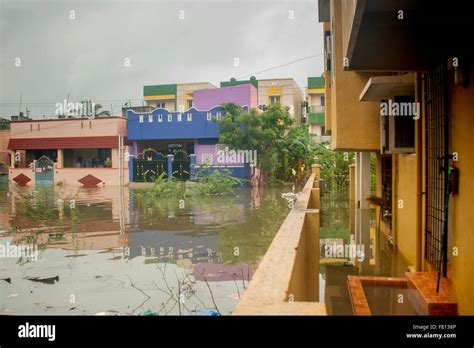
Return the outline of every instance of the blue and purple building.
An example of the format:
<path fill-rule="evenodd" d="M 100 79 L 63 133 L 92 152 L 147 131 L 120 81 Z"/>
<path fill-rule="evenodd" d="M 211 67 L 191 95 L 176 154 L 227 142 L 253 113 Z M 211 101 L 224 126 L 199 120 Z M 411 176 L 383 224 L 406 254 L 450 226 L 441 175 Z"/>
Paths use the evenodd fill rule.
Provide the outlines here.
<path fill-rule="evenodd" d="M 195 90 L 189 94 L 187 106 L 193 106 L 184 111 L 181 105 L 178 110 L 169 110 L 173 107 L 159 107 L 147 112 L 129 110 L 127 114 L 128 120 L 128 128 L 129 178 L 130 182 L 142 182 L 151 181 L 162 173 L 168 177 L 172 176 L 184 180 L 192 178 L 196 169 L 205 164 L 212 170 L 220 168 L 228 168 L 234 176 L 248 180 L 250 176 L 250 165 L 242 162 L 219 160 L 217 155 L 219 144 L 218 123 L 224 114 L 221 105 L 225 103 L 234 103 L 247 109 L 257 107 L 257 90 L 252 84 L 243 85 Z M 167 87 L 162 89 L 164 98 L 171 99 L 173 90 L 167 85 L 161 85 Z M 146 86 L 153 87 L 153 100 L 160 100 L 160 86 Z M 156 105 L 164 106 L 169 105 L 164 103 Z"/>

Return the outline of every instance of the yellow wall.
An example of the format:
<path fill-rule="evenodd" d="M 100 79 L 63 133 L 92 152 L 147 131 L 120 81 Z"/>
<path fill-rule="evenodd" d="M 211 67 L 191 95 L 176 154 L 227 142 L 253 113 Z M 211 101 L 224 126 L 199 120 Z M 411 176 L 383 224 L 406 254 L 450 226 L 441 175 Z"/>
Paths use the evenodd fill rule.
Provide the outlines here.
<path fill-rule="evenodd" d="M 283 106 L 290 106 L 290 113 L 298 125 L 301 120 L 301 112 L 302 92 L 300 88 L 293 79 L 287 78 L 281 78 L 279 79 L 265 79 L 259 80 L 258 89 L 258 105 L 269 105 L 269 95 L 280 95 L 280 104 Z"/>
<path fill-rule="evenodd" d="M 466 88 L 453 86 L 451 91 L 450 108 L 450 151 L 459 153 L 459 161 L 454 163 L 460 172 L 459 183 L 459 194 L 450 197 L 449 214 L 449 240 L 448 259 L 451 265 L 451 276 L 457 297 L 460 314 L 474 314 L 474 198 L 474 163 L 473 148 L 474 122 L 473 118 L 474 102 L 474 70 L 471 64 L 470 86 Z M 452 252 L 453 247 L 459 248 L 459 256 L 453 256 Z"/>
<path fill-rule="evenodd" d="M 174 99 L 170 100 L 149 100 L 145 101 L 147 105 L 149 105 L 155 108 L 157 108 L 157 103 L 165 103 L 165 109 L 167 109 L 169 111 L 176 111 L 175 103 L 176 105 L 176 103 Z"/>
<path fill-rule="evenodd" d="M 395 235 L 398 251 L 409 261 L 410 265 L 416 265 L 417 245 L 417 232 L 415 223 L 417 210 L 416 209 L 417 200 L 416 183 L 416 157 L 413 153 L 409 155 L 393 155 L 393 169 L 397 175 L 393 177 L 394 179 L 393 185 L 394 203 L 392 210 L 394 214 L 393 222 L 395 225 Z M 403 203 L 403 208 L 398 208 L 398 203 L 401 199 Z"/>
<path fill-rule="evenodd" d="M 343 0 L 341 3 L 342 18 L 344 18 L 344 20 L 341 27 L 343 32 L 342 37 L 342 42 L 344 55 L 348 54 L 347 53 L 350 36 L 352 30 L 352 26 L 354 21 L 354 17 L 357 0 Z"/>
<path fill-rule="evenodd" d="M 326 131 L 331 131 L 332 129 L 332 125 L 331 120 L 332 122 L 331 113 L 331 93 L 330 82 L 328 82 L 328 78 L 330 75 L 330 73 L 326 71 L 325 74 L 325 111 L 326 115 L 325 120 L 325 125 Z"/>
<path fill-rule="evenodd" d="M 186 96 L 195 91 L 205 89 L 212 89 L 217 87 L 211 83 L 205 82 L 199 82 L 197 83 L 185 83 L 177 85 L 176 106 L 176 111 L 184 110 L 182 111 L 188 110 L 187 104 L 187 100 Z"/>
<path fill-rule="evenodd" d="M 359 96 L 369 78 L 355 72 L 343 70 L 343 63 L 344 56 L 342 44 L 341 7 L 341 0 L 335 0 L 331 2 L 331 12 L 333 16 L 331 20 L 332 35 L 334 35 L 333 60 L 334 78 L 331 85 L 331 119 L 332 141 L 332 148 L 338 150 L 360 150 L 358 151 L 371 150 L 375 151 L 380 149 L 380 135 L 379 128 L 380 102 L 359 102 Z"/>

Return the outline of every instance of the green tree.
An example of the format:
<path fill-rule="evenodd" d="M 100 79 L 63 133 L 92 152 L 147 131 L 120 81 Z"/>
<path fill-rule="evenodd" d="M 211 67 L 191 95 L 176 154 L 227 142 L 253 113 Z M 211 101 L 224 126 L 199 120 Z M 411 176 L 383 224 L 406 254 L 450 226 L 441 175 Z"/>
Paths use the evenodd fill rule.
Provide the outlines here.
<path fill-rule="evenodd" d="M 260 113 L 253 109 L 246 111 L 234 104 L 224 104 L 225 115 L 219 125 L 220 136 L 219 141 L 237 150 L 256 150 L 258 159 L 257 166 L 261 170 L 264 181 L 269 182 L 279 180 L 290 181 L 294 176 L 293 170 L 298 171 L 299 164 L 303 164 L 308 169 L 312 161 L 312 150 L 310 137 L 307 126 L 293 127 L 294 121 L 287 109 L 278 104 L 271 105 L 267 111 Z"/>

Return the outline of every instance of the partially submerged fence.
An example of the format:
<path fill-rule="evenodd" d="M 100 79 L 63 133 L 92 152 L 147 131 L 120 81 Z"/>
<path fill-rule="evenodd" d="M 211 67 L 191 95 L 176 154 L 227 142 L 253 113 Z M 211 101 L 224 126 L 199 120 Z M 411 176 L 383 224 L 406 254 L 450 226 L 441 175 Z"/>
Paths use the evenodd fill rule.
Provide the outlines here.
<path fill-rule="evenodd" d="M 325 304 L 319 302 L 319 269 L 320 247 L 319 239 L 320 215 L 320 191 L 319 187 L 320 171 L 319 165 L 313 165 L 313 172 L 297 200 L 295 206 L 289 213 L 276 235 L 235 310 L 232 314 L 239 315 L 266 315 L 270 314 L 305 315 L 327 315 Z"/>

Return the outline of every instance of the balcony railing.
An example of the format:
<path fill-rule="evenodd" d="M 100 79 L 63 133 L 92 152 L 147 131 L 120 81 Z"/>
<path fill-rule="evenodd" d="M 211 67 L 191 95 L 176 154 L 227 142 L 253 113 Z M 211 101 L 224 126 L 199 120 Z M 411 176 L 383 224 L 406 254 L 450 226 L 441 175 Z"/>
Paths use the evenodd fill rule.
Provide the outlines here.
<path fill-rule="evenodd" d="M 310 113 L 324 113 L 325 111 L 325 105 L 312 105 L 314 106 L 309 106 L 308 111 Z"/>
<path fill-rule="evenodd" d="M 311 139 L 313 143 L 331 142 L 331 136 L 329 135 L 324 135 L 312 134 L 312 138 Z"/>
<path fill-rule="evenodd" d="M 319 165 L 313 165 L 313 173 L 296 201 L 294 208 L 290 211 L 275 237 L 236 308 L 233 312 L 234 315 L 266 315 L 270 314 L 303 315 L 327 315 L 325 304 L 319 301 L 319 271 L 320 245 L 319 241 L 320 219 L 320 193 L 319 188 L 320 170 Z"/>

